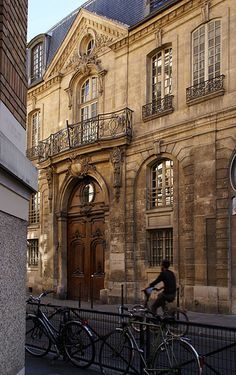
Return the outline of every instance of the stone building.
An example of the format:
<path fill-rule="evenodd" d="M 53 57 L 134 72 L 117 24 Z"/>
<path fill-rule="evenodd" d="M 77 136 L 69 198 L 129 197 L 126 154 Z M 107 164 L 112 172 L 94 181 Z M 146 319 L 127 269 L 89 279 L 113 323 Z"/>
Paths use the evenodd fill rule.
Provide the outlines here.
<path fill-rule="evenodd" d="M 29 201 L 32 191 L 37 191 L 37 170 L 26 156 L 26 109 L 27 87 L 26 64 L 26 39 L 27 17 L 27 0 L 13 1 L 1 0 L 0 5 L 1 20 L 0 25 L 0 260 L 0 319 L 1 323 L 0 336 L 1 345 L 0 356 L 0 375 L 23 375 L 25 356 L 24 346 L 25 336 L 25 299 L 27 234 L 28 211 Z"/>
<path fill-rule="evenodd" d="M 28 45 L 29 68 L 28 115 L 28 156 L 39 169 L 39 193 L 32 196 L 28 234 L 29 249 L 28 262 L 28 286 L 34 290 L 54 287 L 61 298 L 83 299 L 107 297 L 109 302 L 119 301 L 122 284 L 127 302 L 141 299 L 141 289 L 158 274 L 162 257 L 169 258 L 178 280 L 182 302 L 186 307 L 201 311 L 236 312 L 236 242 L 235 238 L 236 132 L 235 128 L 236 116 L 235 98 L 236 90 L 236 52 L 233 36 L 236 30 L 236 0 L 131 0 L 127 2 L 114 0 L 93 0 L 86 3 L 47 32 L 35 37 Z"/>

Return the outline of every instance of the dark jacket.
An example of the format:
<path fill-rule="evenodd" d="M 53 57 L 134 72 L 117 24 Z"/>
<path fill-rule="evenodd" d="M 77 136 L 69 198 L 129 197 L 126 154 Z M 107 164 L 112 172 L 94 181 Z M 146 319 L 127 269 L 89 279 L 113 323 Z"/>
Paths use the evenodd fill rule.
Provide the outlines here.
<path fill-rule="evenodd" d="M 155 280 L 151 283 L 150 282 L 150 287 L 154 287 L 157 284 L 161 282 L 165 283 L 164 284 L 164 293 L 167 294 L 175 294 L 176 292 L 176 280 L 175 275 L 171 270 L 167 269 L 168 270 L 163 270 Z"/>

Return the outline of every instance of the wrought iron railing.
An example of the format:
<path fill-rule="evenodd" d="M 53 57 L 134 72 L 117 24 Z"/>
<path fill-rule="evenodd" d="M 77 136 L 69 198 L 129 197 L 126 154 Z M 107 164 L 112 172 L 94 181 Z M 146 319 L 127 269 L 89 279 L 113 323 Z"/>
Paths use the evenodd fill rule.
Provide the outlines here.
<path fill-rule="evenodd" d="M 151 101 L 153 102 L 147 104 L 142 107 L 142 115 L 143 119 L 146 119 L 154 115 L 161 115 L 159 116 L 172 112 L 173 110 L 173 96 L 171 95 L 167 95 L 163 98 L 158 100 Z"/>
<path fill-rule="evenodd" d="M 214 93 L 220 92 L 224 93 L 224 88 L 223 84 L 225 75 L 221 75 L 214 78 L 200 83 L 196 85 L 190 87 L 186 89 L 186 99 L 187 103 L 191 101 L 205 96 Z"/>
<path fill-rule="evenodd" d="M 30 159 L 37 158 L 41 160 L 44 160 L 52 156 L 67 150 L 98 142 L 99 141 L 122 137 L 131 138 L 132 132 L 132 110 L 125 108 L 121 110 L 112 113 L 100 114 L 97 116 L 89 119 L 85 121 L 70 125 L 54 134 L 52 134 L 46 139 L 39 142 L 38 145 L 27 150 L 27 157 Z"/>

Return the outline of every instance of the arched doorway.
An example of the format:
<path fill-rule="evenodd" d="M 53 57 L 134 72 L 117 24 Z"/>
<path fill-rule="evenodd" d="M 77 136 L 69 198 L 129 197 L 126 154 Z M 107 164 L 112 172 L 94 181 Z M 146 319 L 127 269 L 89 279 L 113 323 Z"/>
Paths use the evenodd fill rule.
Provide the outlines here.
<path fill-rule="evenodd" d="M 104 233 L 105 227 L 104 212 L 102 207 L 104 204 L 103 193 L 101 188 L 97 182 L 91 177 L 86 177 L 77 184 L 70 197 L 68 207 L 68 225 L 67 229 L 68 237 L 67 261 L 68 289 L 68 298 L 73 299 L 78 299 L 89 300 L 92 294 L 95 300 L 100 298 L 100 290 L 104 288 L 104 258 L 105 242 Z"/>

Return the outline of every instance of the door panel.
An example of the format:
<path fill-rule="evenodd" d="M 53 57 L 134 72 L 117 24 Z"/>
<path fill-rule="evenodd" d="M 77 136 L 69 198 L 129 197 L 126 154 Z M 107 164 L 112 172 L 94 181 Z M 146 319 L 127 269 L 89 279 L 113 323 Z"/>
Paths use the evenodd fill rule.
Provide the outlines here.
<path fill-rule="evenodd" d="M 100 289 L 104 289 L 104 243 L 105 245 L 104 236 L 104 218 L 100 216 L 93 216 L 95 217 L 71 218 L 68 221 L 68 298 L 73 299 L 78 299 L 89 300 L 92 292 L 94 299 L 99 299 L 100 295 Z"/>

